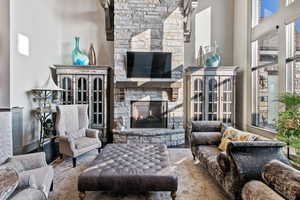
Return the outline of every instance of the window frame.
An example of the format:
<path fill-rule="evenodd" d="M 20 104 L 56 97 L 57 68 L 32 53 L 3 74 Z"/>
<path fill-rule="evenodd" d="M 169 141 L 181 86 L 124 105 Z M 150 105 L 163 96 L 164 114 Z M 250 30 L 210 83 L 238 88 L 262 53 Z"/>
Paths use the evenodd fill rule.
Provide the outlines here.
<path fill-rule="evenodd" d="M 287 69 L 285 61 L 287 57 L 292 57 L 294 53 L 293 43 L 294 35 L 290 28 L 288 28 L 289 24 L 293 23 L 296 19 L 300 18 L 300 0 L 280 0 L 280 7 L 278 12 L 267 18 L 263 21 L 259 23 L 259 7 L 257 7 L 259 0 L 251 0 L 248 5 L 249 7 L 248 12 L 251 14 L 248 18 L 248 25 L 250 33 L 248 44 L 248 59 L 247 79 L 248 85 L 247 89 L 250 101 L 247 105 L 248 114 L 247 119 L 247 129 L 252 132 L 265 135 L 272 135 L 276 134 L 276 131 L 252 125 L 252 114 L 256 107 L 256 95 L 255 95 L 257 91 L 254 86 L 256 81 L 252 75 L 252 71 L 251 69 L 253 61 L 257 62 L 257 57 L 253 57 L 255 48 L 253 50 L 253 42 L 257 41 L 262 38 L 266 35 L 274 31 L 278 32 L 279 42 L 279 53 L 278 58 L 279 72 L 278 70 L 279 75 L 278 79 L 279 83 L 279 94 L 284 92 L 289 91 L 294 88 L 288 88 L 288 76 Z M 255 5 L 256 9 L 254 10 Z"/>

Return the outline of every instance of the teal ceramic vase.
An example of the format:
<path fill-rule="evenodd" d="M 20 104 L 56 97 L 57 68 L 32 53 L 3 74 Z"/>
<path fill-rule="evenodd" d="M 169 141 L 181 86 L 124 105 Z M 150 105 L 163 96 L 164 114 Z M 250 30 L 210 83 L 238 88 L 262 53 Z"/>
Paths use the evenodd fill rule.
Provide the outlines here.
<path fill-rule="evenodd" d="M 207 52 L 205 56 L 206 60 L 205 58 L 205 66 L 208 67 L 217 67 L 219 66 L 221 61 L 221 57 L 219 52 L 219 48 L 216 42 L 215 42 L 214 46 L 210 46 L 208 51 Z"/>
<path fill-rule="evenodd" d="M 89 64 L 89 60 L 88 56 L 81 52 L 80 48 L 79 47 L 80 38 L 79 37 L 75 37 L 75 47 L 73 51 L 72 50 L 72 55 L 73 65 L 87 65 Z"/>

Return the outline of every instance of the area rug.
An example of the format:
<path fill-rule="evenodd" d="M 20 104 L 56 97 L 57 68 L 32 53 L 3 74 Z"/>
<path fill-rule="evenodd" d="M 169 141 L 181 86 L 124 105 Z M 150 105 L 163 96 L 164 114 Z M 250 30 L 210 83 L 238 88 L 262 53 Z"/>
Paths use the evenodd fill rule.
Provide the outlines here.
<path fill-rule="evenodd" d="M 169 149 L 171 163 L 175 168 L 175 172 L 178 177 L 179 183 L 176 200 L 227 200 L 226 196 L 206 170 L 202 168 L 195 162 L 193 160 L 189 149 Z M 54 165 L 55 174 L 54 183 L 54 191 L 50 193 L 49 200 L 79 200 L 77 189 L 77 178 L 81 171 L 85 169 L 91 161 L 93 161 L 97 155 L 97 151 L 93 151 L 78 158 L 77 164 L 77 168 L 72 168 L 72 161 L 69 157 L 63 161 L 58 161 L 58 163 Z M 170 200 L 170 192 L 152 192 L 144 194 L 129 194 L 127 195 L 115 194 L 104 192 L 87 192 L 86 200 Z"/>

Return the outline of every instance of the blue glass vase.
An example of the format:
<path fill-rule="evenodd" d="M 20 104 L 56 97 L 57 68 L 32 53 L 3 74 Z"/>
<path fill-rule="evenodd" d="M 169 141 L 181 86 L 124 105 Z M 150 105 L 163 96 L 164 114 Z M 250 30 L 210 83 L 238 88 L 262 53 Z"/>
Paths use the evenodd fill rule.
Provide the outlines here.
<path fill-rule="evenodd" d="M 72 50 L 72 55 L 73 65 L 87 65 L 89 64 L 89 60 L 88 56 L 81 52 L 80 48 L 79 47 L 80 38 L 79 37 L 75 37 L 75 47 L 73 51 Z"/>
<path fill-rule="evenodd" d="M 207 52 L 205 56 L 205 66 L 208 67 L 217 67 L 219 66 L 221 61 L 221 57 L 219 52 L 219 48 L 216 42 L 215 42 L 214 46 L 209 46 L 207 51 L 205 52 Z"/>

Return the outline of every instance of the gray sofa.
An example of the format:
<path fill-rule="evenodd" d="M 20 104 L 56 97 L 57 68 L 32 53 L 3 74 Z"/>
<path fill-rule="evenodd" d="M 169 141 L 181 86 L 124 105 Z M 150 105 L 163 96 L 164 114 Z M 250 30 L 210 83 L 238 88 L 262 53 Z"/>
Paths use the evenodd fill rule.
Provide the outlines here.
<path fill-rule="evenodd" d="M 225 191 L 231 199 L 241 199 L 241 192 L 244 185 L 251 180 L 261 180 L 261 171 L 264 165 L 271 160 L 276 159 L 280 160 L 285 163 L 290 163 L 283 154 L 282 149 L 285 145 L 284 143 L 276 141 L 272 141 L 257 135 L 251 134 L 256 138 L 255 141 L 249 142 L 230 142 L 226 152 L 222 152 L 218 149 L 218 145 L 220 144 L 222 136 L 227 127 L 227 126 L 220 122 L 216 121 L 199 121 L 191 123 L 189 131 L 190 131 L 189 137 L 190 135 L 191 150 L 194 157 L 198 159 L 201 166 L 207 169 L 211 176 L 215 178 L 217 182 Z"/>
<path fill-rule="evenodd" d="M 73 158 L 73 167 L 76 167 L 76 159 L 77 157 L 97 148 L 100 153 L 100 149 L 102 145 L 99 137 L 99 130 L 93 129 L 88 128 L 89 124 L 88 113 L 88 105 L 58 105 L 57 108 L 56 129 L 58 137 L 59 143 L 59 151 L 61 155 L 69 156 Z"/>
<path fill-rule="evenodd" d="M 35 153 L 10 157 L 7 157 L 3 163 L 0 163 L 0 168 L 13 168 L 17 172 L 19 177 L 18 181 L 18 185 L 16 189 L 7 199 L 14 200 L 44 200 L 48 199 L 49 191 L 53 189 L 53 179 L 54 173 L 53 168 L 46 163 L 45 153 L 41 152 L 42 153 Z"/>
<path fill-rule="evenodd" d="M 248 182 L 243 188 L 242 192 L 242 196 L 243 200 L 282 200 L 286 199 L 291 200 L 300 200 L 300 171 L 295 169 L 288 165 L 277 160 L 272 160 L 263 167 L 262 172 L 262 177 L 263 181 L 259 181 L 255 180 Z"/>

